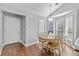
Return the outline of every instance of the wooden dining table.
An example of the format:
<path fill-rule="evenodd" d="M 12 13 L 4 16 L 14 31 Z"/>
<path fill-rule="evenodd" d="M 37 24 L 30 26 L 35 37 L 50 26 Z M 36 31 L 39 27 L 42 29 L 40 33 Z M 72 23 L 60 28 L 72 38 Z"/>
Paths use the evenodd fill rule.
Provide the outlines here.
<path fill-rule="evenodd" d="M 47 41 L 51 41 L 55 39 L 56 39 L 56 37 L 51 35 L 41 35 L 43 36 L 38 36 L 39 40 Z"/>
<path fill-rule="evenodd" d="M 41 41 L 42 45 L 42 46 L 45 45 L 45 46 L 50 42 L 54 42 L 52 41 L 57 40 L 57 36 L 53 35 L 40 35 L 42 36 L 38 36 L 39 40 L 40 43 Z M 60 43 L 62 48 L 62 40 L 63 39 L 59 39 L 61 42 Z M 43 44 L 44 42 L 45 44 Z M 47 47 L 46 46 L 46 48 L 47 48 Z"/>

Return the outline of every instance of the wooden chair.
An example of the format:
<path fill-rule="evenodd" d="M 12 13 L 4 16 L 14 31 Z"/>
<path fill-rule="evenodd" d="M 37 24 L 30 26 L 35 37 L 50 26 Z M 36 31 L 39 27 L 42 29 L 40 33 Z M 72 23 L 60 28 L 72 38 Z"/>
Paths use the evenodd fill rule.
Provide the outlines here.
<path fill-rule="evenodd" d="M 63 52 L 63 37 L 59 35 L 56 35 L 55 39 L 59 39 L 60 41 L 60 45 Z"/>
<path fill-rule="evenodd" d="M 38 35 L 39 41 L 39 47 L 43 48 L 41 49 L 46 49 L 47 43 L 49 43 L 45 40 L 40 38 L 41 37 L 43 37 L 47 35 L 43 33 L 39 33 Z"/>
<path fill-rule="evenodd" d="M 58 55 L 62 54 L 61 53 L 61 49 L 59 48 L 62 48 L 62 39 L 58 36 L 56 36 L 55 39 L 51 40 L 47 45 L 47 51 L 50 51 L 54 53 L 55 55 L 56 53 L 55 49 L 56 50 L 58 50 Z"/>
<path fill-rule="evenodd" d="M 47 46 L 48 42 L 44 40 L 39 40 L 39 46 L 43 49 L 47 49 Z"/>
<path fill-rule="evenodd" d="M 48 43 L 47 46 L 47 51 L 50 51 L 54 53 L 55 56 L 56 54 L 56 49 L 58 51 L 58 55 L 60 55 L 60 42 L 59 44 L 60 40 L 56 39 L 54 39 Z"/>

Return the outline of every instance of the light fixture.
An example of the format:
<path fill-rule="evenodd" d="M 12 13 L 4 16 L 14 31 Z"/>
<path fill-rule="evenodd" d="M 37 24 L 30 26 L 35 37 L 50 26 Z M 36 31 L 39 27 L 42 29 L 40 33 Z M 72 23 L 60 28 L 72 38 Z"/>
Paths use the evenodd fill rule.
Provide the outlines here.
<path fill-rule="evenodd" d="M 51 9 L 52 5 L 51 2 L 49 8 L 50 6 L 50 15 L 48 17 L 48 21 L 52 21 L 53 19 L 51 15 Z"/>
<path fill-rule="evenodd" d="M 52 16 L 48 16 L 48 21 L 52 21 L 53 20 Z"/>

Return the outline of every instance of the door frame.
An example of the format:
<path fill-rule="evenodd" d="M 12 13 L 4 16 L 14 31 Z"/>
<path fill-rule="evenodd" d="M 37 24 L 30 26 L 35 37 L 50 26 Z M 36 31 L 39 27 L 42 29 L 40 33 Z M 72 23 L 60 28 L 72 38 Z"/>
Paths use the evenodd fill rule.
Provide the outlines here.
<path fill-rule="evenodd" d="M 5 22 L 4 17 L 4 13 L 8 13 L 14 15 L 20 16 L 21 17 L 20 21 L 21 23 L 20 22 L 21 29 L 21 33 L 20 34 L 21 38 L 19 42 L 23 43 L 25 46 L 25 44 L 22 40 L 22 20 L 25 20 L 23 19 L 22 18 L 27 16 L 21 15 L 14 13 L 3 11 L 2 12 L 2 20 L 3 18 L 2 23 L 2 31 L 3 29 L 2 34 L 2 40 L 3 38 L 2 43 L 2 47 L 6 45 L 8 45 L 4 43 L 4 20 Z M 16 42 L 11 42 L 14 43 Z M 10 44 L 12 43 L 7 43 Z"/>
<path fill-rule="evenodd" d="M 23 37 L 22 39 L 23 36 L 22 35 L 25 35 L 24 37 L 25 39 L 26 40 L 26 27 L 26 23 L 27 15 L 20 13 L 13 12 L 8 10 L 3 10 L 2 8 L 1 13 L 2 18 L 1 16 L 2 24 L 1 26 L 3 27 L 1 27 L 2 31 L 2 36 L 1 43 L 0 52 L 1 50 L 0 55 L 1 55 L 3 47 L 7 44 L 5 44 L 3 43 L 4 35 L 4 29 L 3 31 L 4 27 L 4 17 L 3 13 L 6 12 L 18 15 L 22 16 L 21 22 L 24 21 L 25 22 L 24 26 L 25 24 L 24 28 L 22 25 L 21 28 L 22 26 L 25 30 L 25 34 L 21 33 L 21 34 L 22 38 L 21 36 L 21 41 L 20 42 L 25 45 L 23 46 L 26 46 L 26 41 L 24 42 L 22 41 Z M 23 24 L 22 22 L 21 25 Z M 22 30 L 22 28 L 20 29 Z M 24 31 L 22 31 L 22 32 L 23 32 Z"/>

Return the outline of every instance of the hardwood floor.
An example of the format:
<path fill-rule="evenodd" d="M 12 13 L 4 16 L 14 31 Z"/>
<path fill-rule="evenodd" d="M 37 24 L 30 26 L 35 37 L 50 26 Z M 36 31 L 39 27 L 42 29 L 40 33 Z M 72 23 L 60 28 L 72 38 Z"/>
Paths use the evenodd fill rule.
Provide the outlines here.
<path fill-rule="evenodd" d="M 3 47 L 1 55 L 4 56 L 18 56 L 23 55 L 21 56 L 26 55 L 26 48 L 22 43 L 18 42 L 16 43 L 14 43 L 6 45 Z"/>
<path fill-rule="evenodd" d="M 22 43 L 18 42 L 17 43 L 9 44 L 4 46 L 2 50 L 1 56 L 54 56 L 55 54 L 51 52 L 48 51 L 48 53 L 46 50 L 39 48 L 38 44 L 33 45 L 28 47 L 25 47 Z M 79 54 L 79 52 L 77 51 L 76 51 L 67 45 L 65 44 L 63 44 L 63 52 L 61 52 L 61 56 L 78 56 Z"/>
<path fill-rule="evenodd" d="M 29 53 L 26 55 L 30 54 L 28 55 L 35 56 L 50 56 L 54 55 L 54 54 L 48 51 L 48 53 L 46 50 L 39 48 L 38 44 L 36 44 L 31 46 L 30 46 L 26 48 L 26 51 Z"/>

